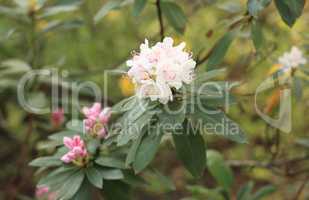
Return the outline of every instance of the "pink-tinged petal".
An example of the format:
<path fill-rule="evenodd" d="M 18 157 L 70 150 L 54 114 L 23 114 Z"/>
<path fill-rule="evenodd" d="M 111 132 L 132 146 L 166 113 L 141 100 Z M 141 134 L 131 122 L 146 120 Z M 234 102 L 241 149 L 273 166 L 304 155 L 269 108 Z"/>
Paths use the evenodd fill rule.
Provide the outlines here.
<path fill-rule="evenodd" d="M 85 149 L 83 149 L 82 156 L 82 157 L 86 157 L 88 154 L 87 150 Z"/>
<path fill-rule="evenodd" d="M 62 156 L 61 159 L 64 163 L 70 163 L 72 160 L 70 156 L 68 155 L 70 154 L 66 154 Z"/>
<path fill-rule="evenodd" d="M 73 145 L 74 147 L 82 145 L 81 144 L 81 139 L 79 135 L 75 135 L 73 138 Z"/>
<path fill-rule="evenodd" d="M 91 108 L 91 112 L 94 113 L 98 113 L 96 114 L 100 113 L 101 109 L 101 103 L 96 102 L 96 104 L 95 102 Z"/>
<path fill-rule="evenodd" d="M 105 138 L 107 134 L 107 132 L 105 128 L 103 128 L 99 130 L 97 134 L 99 138 Z"/>
<path fill-rule="evenodd" d="M 71 149 L 74 147 L 73 140 L 72 139 L 68 137 L 64 137 L 63 140 L 64 145 L 68 148 Z"/>
<path fill-rule="evenodd" d="M 78 156 L 82 156 L 83 154 L 83 148 L 79 146 L 78 147 L 74 147 L 72 150 L 72 151 L 74 154 L 74 155 Z"/>
<path fill-rule="evenodd" d="M 100 122 L 105 123 L 103 124 L 107 124 L 111 116 L 111 108 L 107 107 L 108 108 L 104 108 L 102 112 L 100 114 L 99 118 Z"/>
<path fill-rule="evenodd" d="M 41 198 L 45 196 L 49 191 L 49 188 L 46 186 L 40 186 L 36 188 L 36 195 L 35 193 L 36 198 Z"/>

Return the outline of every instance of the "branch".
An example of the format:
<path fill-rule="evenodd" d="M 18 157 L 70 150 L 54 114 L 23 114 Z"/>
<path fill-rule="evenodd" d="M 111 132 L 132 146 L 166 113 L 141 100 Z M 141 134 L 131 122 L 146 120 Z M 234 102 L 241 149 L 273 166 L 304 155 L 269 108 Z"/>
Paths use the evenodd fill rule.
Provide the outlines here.
<path fill-rule="evenodd" d="M 308 175 L 307 175 L 302 184 L 301 184 L 294 197 L 293 200 L 298 200 L 300 196 L 308 181 L 309 177 Z"/>
<path fill-rule="evenodd" d="M 160 0 L 156 0 L 157 13 L 159 22 L 160 29 L 160 33 L 161 41 L 163 41 L 164 37 L 165 33 L 164 35 L 164 28 L 163 21 L 162 12 L 160 4 Z"/>
<path fill-rule="evenodd" d="M 228 32 L 231 31 L 239 26 L 244 22 L 244 23 L 249 22 L 252 20 L 252 16 L 247 15 L 247 13 L 246 13 L 243 18 L 240 19 L 234 22 L 228 26 L 227 30 Z M 205 62 L 211 55 L 214 50 L 214 49 L 216 45 L 216 43 L 207 53 L 203 58 L 197 58 L 197 64 L 196 64 L 197 66 Z"/>

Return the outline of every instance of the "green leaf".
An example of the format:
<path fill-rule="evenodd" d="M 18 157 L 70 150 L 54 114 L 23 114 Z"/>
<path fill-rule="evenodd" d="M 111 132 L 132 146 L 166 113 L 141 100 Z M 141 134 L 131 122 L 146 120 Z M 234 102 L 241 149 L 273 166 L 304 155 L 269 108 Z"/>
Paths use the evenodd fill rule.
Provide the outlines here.
<path fill-rule="evenodd" d="M 135 107 L 135 106 L 138 102 L 137 98 L 135 97 L 137 96 L 133 96 L 122 100 L 116 104 L 112 107 L 112 112 L 115 113 L 122 113 L 128 111 L 133 108 Z"/>
<path fill-rule="evenodd" d="M 123 179 L 124 177 L 124 176 L 121 170 L 117 169 L 100 169 L 100 172 L 104 180 L 116 180 Z"/>
<path fill-rule="evenodd" d="M 257 21 L 254 20 L 251 25 L 251 37 L 256 50 L 258 50 L 262 47 L 264 39 L 263 35 L 262 28 L 261 24 Z"/>
<path fill-rule="evenodd" d="M 234 33 L 232 32 L 227 32 L 215 45 L 210 54 L 210 56 L 206 65 L 207 70 L 211 70 L 213 69 L 222 62 L 232 42 L 234 38 Z"/>
<path fill-rule="evenodd" d="M 88 179 L 91 184 L 98 188 L 102 189 L 103 187 L 103 178 L 101 174 L 96 168 L 92 167 L 86 169 L 86 174 Z"/>
<path fill-rule="evenodd" d="M 254 184 L 251 180 L 250 182 L 249 182 L 243 186 L 241 188 L 238 192 L 237 194 L 237 198 L 235 199 L 240 200 L 247 200 L 252 199 L 251 192 L 253 188 Z"/>
<path fill-rule="evenodd" d="M 156 113 L 152 110 L 147 108 L 150 105 L 139 106 L 141 105 L 136 105 L 133 109 L 125 113 L 126 114 L 122 116 L 122 121 L 118 122 L 123 125 L 122 129 L 117 138 L 117 145 L 120 146 L 127 144 L 130 140 L 137 138 L 140 133 L 141 133 L 143 128 L 150 122 L 153 117 L 153 116 Z"/>
<path fill-rule="evenodd" d="M 305 4 L 305 0 L 275 0 L 275 2 L 277 9 L 279 12 L 282 19 L 288 26 L 292 27 L 296 21 L 301 15 L 303 11 Z"/>
<path fill-rule="evenodd" d="M 161 129 L 162 126 L 165 130 L 163 131 L 169 131 L 169 128 L 173 129 L 178 127 L 176 126 L 179 125 L 181 126 L 184 120 L 185 120 L 186 110 L 186 106 L 185 102 L 181 101 L 172 101 L 167 104 L 161 109 L 161 113 L 158 114 L 158 116 L 159 120 L 158 125 Z"/>
<path fill-rule="evenodd" d="M 87 179 L 84 179 L 84 180 L 81 186 L 77 192 L 71 200 L 78 200 L 93 199 L 93 195 L 92 186 Z"/>
<path fill-rule="evenodd" d="M 296 139 L 295 143 L 306 148 L 309 148 L 309 138 L 298 138 L 300 139 Z"/>
<path fill-rule="evenodd" d="M 30 166 L 39 167 L 47 167 L 58 166 L 62 165 L 62 161 L 58 158 L 51 156 L 49 157 L 41 157 L 34 160 L 29 163 Z"/>
<path fill-rule="evenodd" d="M 70 199 L 76 194 L 80 187 L 83 182 L 85 175 L 82 170 L 79 170 L 71 176 L 64 182 L 63 181 L 62 186 L 59 191 L 58 189 L 57 192 L 57 196 L 61 199 Z"/>
<path fill-rule="evenodd" d="M 94 23 L 96 24 L 103 18 L 112 10 L 119 8 L 123 2 L 123 0 L 112 0 L 110 1 L 109 1 L 104 5 L 102 7 L 97 13 L 94 17 Z"/>
<path fill-rule="evenodd" d="M 142 140 L 145 133 L 145 131 L 143 131 L 139 134 L 138 138 L 133 141 L 130 148 L 129 147 L 129 151 L 126 158 L 125 164 L 128 168 L 130 164 L 134 162 L 138 148 L 140 145 Z"/>
<path fill-rule="evenodd" d="M 145 135 L 142 140 L 137 150 L 134 162 L 133 163 L 133 167 L 136 173 L 138 173 L 140 172 L 147 167 L 147 166 L 153 159 L 157 151 L 158 151 L 162 136 L 161 132 L 157 133 L 157 129 L 154 128 L 149 130 L 148 134 Z"/>
<path fill-rule="evenodd" d="M 76 133 L 72 131 L 62 131 L 55 133 L 47 137 L 49 138 L 49 139 L 57 141 L 61 141 L 62 142 L 64 137 L 73 137 Z"/>
<path fill-rule="evenodd" d="M 78 7 L 77 5 L 60 5 L 56 6 L 48 7 L 40 17 L 47 17 L 55 15 L 62 13 L 75 11 L 79 8 Z"/>
<path fill-rule="evenodd" d="M 302 99 L 303 93 L 303 87 L 302 80 L 299 78 L 294 76 L 293 79 L 293 91 L 295 96 L 298 101 L 300 101 Z"/>
<path fill-rule="evenodd" d="M 204 142 L 203 138 L 200 134 L 200 132 L 196 133 L 192 128 L 189 121 L 186 120 L 183 125 L 183 131 L 182 133 L 178 133 L 174 132 L 173 134 L 173 138 L 175 145 L 177 154 L 179 158 L 183 163 L 188 170 L 193 176 L 197 178 L 202 176 L 206 166 L 206 146 Z"/>
<path fill-rule="evenodd" d="M 211 133 L 212 133 L 216 135 L 225 137 L 226 138 L 235 142 L 242 143 L 247 143 L 247 140 L 245 135 L 242 130 L 237 123 L 227 117 L 224 112 L 223 112 L 219 110 L 215 110 L 218 112 L 210 114 L 209 112 L 212 110 L 203 111 L 197 108 L 196 107 L 196 111 L 191 115 L 190 119 L 192 119 L 195 127 L 196 127 L 202 130 L 204 134 Z"/>
<path fill-rule="evenodd" d="M 121 160 L 117 158 L 111 157 L 101 157 L 99 158 L 95 161 L 95 162 L 100 165 L 106 167 L 111 167 L 115 168 L 124 169 L 126 168 L 125 163 Z"/>
<path fill-rule="evenodd" d="M 225 190 L 229 191 L 230 188 L 233 182 L 233 175 L 231 169 L 226 165 L 222 156 L 219 152 L 212 150 L 208 150 L 207 153 L 207 165 L 208 169 L 211 174 L 215 179 Z"/>
<path fill-rule="evenodd" d="M 142 177 L 137 175 L 132 172 L 132 170 L 125 170 L 124 172 L 123 170 L 124 177 L 123 181 L 128 184 L 135 187 L 142 187 L 148 184 L 147 183 Z"/>
<path fill-rule="evenodd" d="M 182 33 L 185 31 L 186 23 L 187 23 L 187 19 L 181 7 L 175 3 L 174 2 L 166 1 L 161 1 L 160 7 L 161 5 L 162 13 L 164 14 L 168 21 L 171 25 L 177 32 Z"/>
<path fill-rule="evenodd" d="M 147 1 L 148 0 L 136 0 L 134 1 L 133 10 L 133 16 L 135 17 L 139 16 L 141 12 L 142 12 L 146 5 Z"/>
<path fill-rule="evenodd" d="M 41 141 L 37 143 L 37 149 L 40 150 L 53 149 L 59 146 L 62 146 L 63 144 L 63 142 L 59 140 L 60 141 Z"/>
<path fill-rule="evenodd" d="M 271 185 L 266 185 L 268 186 L 265 186 L 261 188 L 253 195 L 252 200 L 263 200 L 264 198 L 265 197 L 275 192 L 276 190 L 276 188 L 275 187 Z"/>
<path fill-rule="evenodd" d="M 271 2 L 271 0 L 248 0 L 247 7 L 248 7 L 248 11 L 252 16 L 257 17 L 260 12 L 268 6 Z"/>
<path fill-rule="evenodd" d="M 69 167 L 65 166 L 54 170 L 46 176 L 41 178 L 38 184 L 38 186 L 47 186 L 49 187 L 51 191 L 55 191 L 61 187 L 66 180 L 76 172 L 77 172 L 78 169 L 75 167 Z"/>
<path fill-rule="evenodd" d="M 164 175 L 159 171 L 155 169 L 150 170 L 152 171 L 156 178 L 158 180 L 154 182 L 158 182 L 162 188 L 166 188 L 166 191 L 175 191 L 176 189 L 176 187 L 173 182 L 169 177 Z"/>
<path fill-rule="evenodd" d="M 91 138 L 90 140 L 89 138 L 87 145 L 87 149 L 90 154 L 95 154 L 99 148 L 101 144 L 100 145 L 100 140 L 99 140 L 96 138 Z"/>
<path fill-rule="evenodd" d="M 220 192 L 216 189 L 210 189 L 197 185 L 193 185 L 195 186 L 189 186 L 185 187 L 192 193 L 192 196 L 198 199 L 202 199 L 217 200 L 225 200 L 225 199 Z"/>
<path fill-rule="evenodd" d="M 25 73 L 30 70 L 31 70 L 31 67 L 25 62 L 21 60 L 15 59 L 11 59 L 1 62 L 0 67 L 0 77 L 6 77 L 12 75 L 20 75 Z"/>

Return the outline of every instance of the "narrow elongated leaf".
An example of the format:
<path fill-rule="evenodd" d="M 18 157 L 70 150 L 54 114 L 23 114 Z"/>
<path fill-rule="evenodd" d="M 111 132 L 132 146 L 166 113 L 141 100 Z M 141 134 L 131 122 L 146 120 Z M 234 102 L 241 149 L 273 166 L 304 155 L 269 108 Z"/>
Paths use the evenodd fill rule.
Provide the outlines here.
<path fill-rule="evenodd" d="M 137 150 L 135 159 L 133 163 L 133 167 L 136 173 L 138 173 L 140 172 L 147 167 L 147 166 L 153 159 L 155 155 L 159 148 L 160 143 L 162 136 L 162 134 L 160 133 L 156 133 L 157 129 L 151 129 L 148 134 L 144 136 Z"/>
<path fill-rule="evenodd" d="M 84 179 L 85 175 L 82 170 L 80 170 L 78 171 L 67 179 L 62 185 L 61 189 L 57 191 L 57 196 L 61 198 L 59 199 L 70 199 L 76 194 L 80 187 Z"/>
<path fill-rule="evenodd" d="M 121 170 L 117 169 L 104 169 L 100 170 L 101 175 L 102 175 L 104 180 L 119 180 L 124 178 L 124 176 Z"/>
<path fill-rule="evenodd" d="M 201 136 L 199 131 L 195 132 L 192 128 L 189 121 L 188 123 L 187 119 L 184 123 L 183 128 L 184 129 L 182 133 L 174 133 L 173 135 L 173 139 L 175 144 L 177 155 L 191 174 L 195 177 L 201 177 L 205 169 L 206 165 L 206 146 L 202 136 Z"/>
<path fill-rule="evenodd" d="M 220 192 L 216 189 L 208 189 L 208 188 L 196 185 L 193 186 L 187 186 L 187 189 L 191 192 L 193 196 L 198 198 L 199 199 L 219 200 L 225 200 L 225 199 Z"/>
<path fill-rule="evenodd" d="M 145 131 L 142 131 L 138 137 L 138 138 L 133 141 L 126 158 L 125 164 L 127 168 L 131 163 L 135 162 L 134 161 L 136 156 L 136 153 L 140 144 L 145 133 Z"/>
<path fill-rule="evenodd" d="M 254 183 L 250 181 L 251 182 L 249 182 L 243 186 L 241 188 L 238 192 L 237 194 L 237 198 L 235 199 L 240 200 L 247 200 L 252 199 L 251 194 L 254 184 Z"/>
<path fill-rule="evenodd" d="M 302 81 L 301 79 L 297 77 L 293 77 L 293 88 L 294 94 L 296 98 L 298 101 L 302 99 L 303 93 L 303 86 Z"/>
<path fill-rule="evenodd" d="M 164 15 L 167 19 L 168 21 L 171 25 L 177 32 L 182 33 L 185 31 L 186 23 L 187 23 L 187 19 L 181 7 L 175 3 L 174 2 L 166 1 L 161 1 L 161 8 Z"/>
<path fill-rule="evenodd" d="M 86 174 L 88 179 L 90 183 L 94 185 L 96 187 L 102 189 L 103 187 L 103 179 L 102 175 L 96 168 L 92 167 L 91 167 L 87 169 L 86 170 Z"/>
<path fill-rule="evenodd" d="M 63 138 L 66 137 L 73 137 L 75 135 L 74 131 L 62 131 L 55 133 L 49 136 L 48 138 L 52 140 L 61 141 L 63 141 Z"/>
<path fill-rule="evenodd" d="M 84 180 L 81 186 L 77 192 L 71 200 L 80 200 L 93 199 L 93 195 L 92 186 L 87 179 L 84 179 Z"/>
<path fill-rule="evenodd" d="M 123 181 L 128 184 L 135 187 L 142 187 L 147 185 L 147 182 L 142 177 L 135 174 L 130 170 L 125 170 L 127 171 L 123 171 L 124 177 Z"/>
<path fill-rule="evenodd" d="M 60 188 L 66 180 L 78 170 L 76 167 L 61 167 L 57 169 L 56 169 L 46 176 L 40 179 L 39 183 L 37 184 L 40 186 L 48 186 L 52 192 Z"/>
<path fill-rule="evenodd" d="M 271 0 L 248 0 L 247 6 L 248 8 L 249 13 L 253 16 L 257 17 L 258 14 L 271 3 Z"/>
<path fill-rule="evenodd" d="M 265 186 L 261 188 L 253 195 L 252 200 L 263 200 L 264 198 L 265 197 L 275 192 L 276 190 L 276 188 L 274 186 L 270 185 L 266 186 Z"/>
<path fill-rule="evenodd" d="M 133 10 L 133 16 L 137 17 L 138 16 L 139 16 L 141 12 L 142 12 L 146 5 L 147 1 L 148 0 L 136 0 L 134 1 Z"/>
<path fill-rule="evenodd" d="M 262 47 L 264 39 L 263 35 L 262 28 L 261 24 L 257 21 L 253 21 L 251 25 L 251 37 L 256 50 L 258 50 Z"/>
<path fill-rule="evenodd" d="M 226 165 L 222 156 L 219 152 L 212 150 L 208 150 L 207 153 L 207 165 L 208 169 L 211 174 L 215 179 L 222 187 L 228 191 L 231 186 L 233 182 L 233 175 L 231 169 Z"/>
<path fill-rule="evenodd" d="M 275 2 L 277 9 L 279 12 L 282 19 L 288 26 L 292 27 L 296 21 L 301 15 L 303 11 L 303 9 L 305 5 L 305 0 L 275 0 Z"/>
<path fill-rule="evenodd" d="M 205 132 L 207 133 L 207 132 L 215 134 L 219 136 L 222 136 L 230 140 L 240 143 L 247 143 L 247 140 L 245 135 L 242 130 L 237 123 L 227 117 L 222 111 L 218 110 L 218 112 L 213 114 L 207 113 L 211 111 L 210 110 L 206 110 L 205 112 L 197 108 L 196 112 L 194 112 L 191 116 L 191 118 L 195 124 L 195 126 L 197 126 Z M 208 128 L 206 127 L 211 125 L 213 127 L 218 127 L 216 128 Z"/>
<path fill-rule="evenodd" d="M 41 157 L 34 160 L 29 163 L 30 166 L 39 167 L 46 167 L 59 166 L 63 163 L 62 162 L 59 158 L 55 157 L 51 157 L 53 156 L 49 157 Z"/>
<path fill-rule="evenodd" d="M 111 167 L 116 168 L 123 169 L 125 168 L 125 164 L 124 161 L 121 160 L 117 158 L 111 157 L 102 157 L 98 158 L 95 162 L 100 165 L 106 167 Z"/>
<path fill-rule="evenodd" d="M 211 53 L 207 63 L 206 66 L 207 70 L 211 70 L 221 63 L 225 56 L 234 38 L 234 33 L 232 32 L 227 32 L 215 45 Z"/>
<path fill-rule="evenodd" d="M 78 6 L 76 5 L 58 5 L 60 6 L 55 6 L 47 8 L 44 12 L 40 17 L 46 17 L 56 15 L 61 13 L 70 12 L 74 11 L 78 9 Z"/>
<path fill-rule="evenodd" d="M 120 6 L 123 1 L 121 0 L 113 0 L 109 1 L 104 5 L 102 7 L 97 13 L 94 17 L 94 22 L 97 23 L 109 13 L 110 11 L 120 7 Z"/>

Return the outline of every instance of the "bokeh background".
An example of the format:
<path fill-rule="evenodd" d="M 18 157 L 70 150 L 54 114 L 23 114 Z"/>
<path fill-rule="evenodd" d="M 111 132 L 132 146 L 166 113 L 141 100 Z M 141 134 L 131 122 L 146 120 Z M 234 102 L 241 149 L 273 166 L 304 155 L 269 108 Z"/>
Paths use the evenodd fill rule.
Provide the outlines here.
<path fill-rule="evenodd" d="M 0 152 L 0 199 L 20 199 L 33 196 L 36 183 L 35 169 L 28 166 L 29 161 L 41 154 L 51 151 L 47 142 L 41 142 L 58 129 L 51 124 L 51 113 L 41 115 L 29 113 L 21 107 L 18 101 L 16 88 L 21 76 L 32 69 L 56 68 L 65 76 L 57 87 L 65 88 L 67 82 L 94 81 L 103 91 L 104 85 L 104 70 L 125 69 L 124 63 L 147 37 L 152 44 L 160 40 L 157 12 L 153 1 L 149 1 L 140 16 L 132 16 L 132 5 L 124 6 L 110 12 L 95 25 L 93 18 L 101 6 L 108 2 L 103 0 L 63 0 L 47 1 L 42 9 L 47 9 L 55 5 L 67 7 L 63 10 L 54 10 L 35 12 L 39 2 L 32 1 L 26 12 L 21 10 L 13 0 L 0 0 Z M 248 138 L 249 144 L 237 144 L 220 137 L 210 136 L 208 140 L 208 147 L 222 153 L 227 163 L 232 167 L 234 178 L 232 193 L 234 197 L 241 186 L 249 181 L 255 181 L 254 191 L 263 185 L 272 184 L 278 189 L 268 199 L 309 199 L 309 186 L 306 182 L 309 172 L 309 126 L 308 122 L 309 104 L 308 76 L 304 73 L 301 80 L 293 90 L 292 114 L 293 118 L 291 133 L 280 133 L 266 124 L 257 114 L 254 107 L 254 93 L 257 86 L 269 75 L 278 57 L 295 45 L 302 49 L 305 55 L 309 56 L 309 8 L 308 3 L 300 18 L 292 28 L 283 23 L 274 5 L 272 4 L 260 13 L 259 20 L 263 28 L 264 42 L 258 52 L 252 43 L 250 26 L 243 25 L 230 47 L 221 66 L 226 68 L 228 72 L 225 78 L 232 81 L 239 81 L 241 85 L 235 92 L 238 102 L 230 108 L 229 116 L 241 125 Z M 205 55 L 226 31 L 229 25 L 245 14 L 247 9 L 247 0 L 180 0 L 176 2 L 183 8 L 188 20 L 184 34 L 176 33 L 164 18 L 165 35 L 173 37 L 176 42 L 186 41 L 188 51 L 192 51 L 194 57 Z M 205 199 L 201 188 L 190 188 L 190 186 L 198 185 L 203 188 L 211 188 L 216 185 L 215 180 L 206 172 L 204 177 L 197 181 L 192 178 L 177 159 L 171 143 L 165 142 L 152 165 L 169 178 L 159 176 L 156 172 L 142 175 L 152 183 L 146 187 L 133 188 L 135 199 L 180 199 L 186 197 Z M 51 104 L 51 81 L 47 78 L 33 80 L 27 87 L 27 98 L 33 105 L 46 106 Z M 134 90 L 130 80 L 123 76 L 110 76 L 108 82 L 108 96 L 104 96 L 104 101 L 111 105 L 127 96 L 133 95 Z M 271 103 L 275 90 L 261 95 L 258 100 L 262 109 Z M 93 101 L 93 97 L 88 91 L 83 91 L 80 96 L 81 102 L 86 104 Z M 273 159 L 277 160 L 275 167 L 264 164 Z M 276 116 L 276 104 L 270 110 Z M 70 120 L 70 108 L 65 116 Z M 201 63 L 199 70 L 206 71 Z M 64 104 L 59 97 L 59 105 Z"/>

